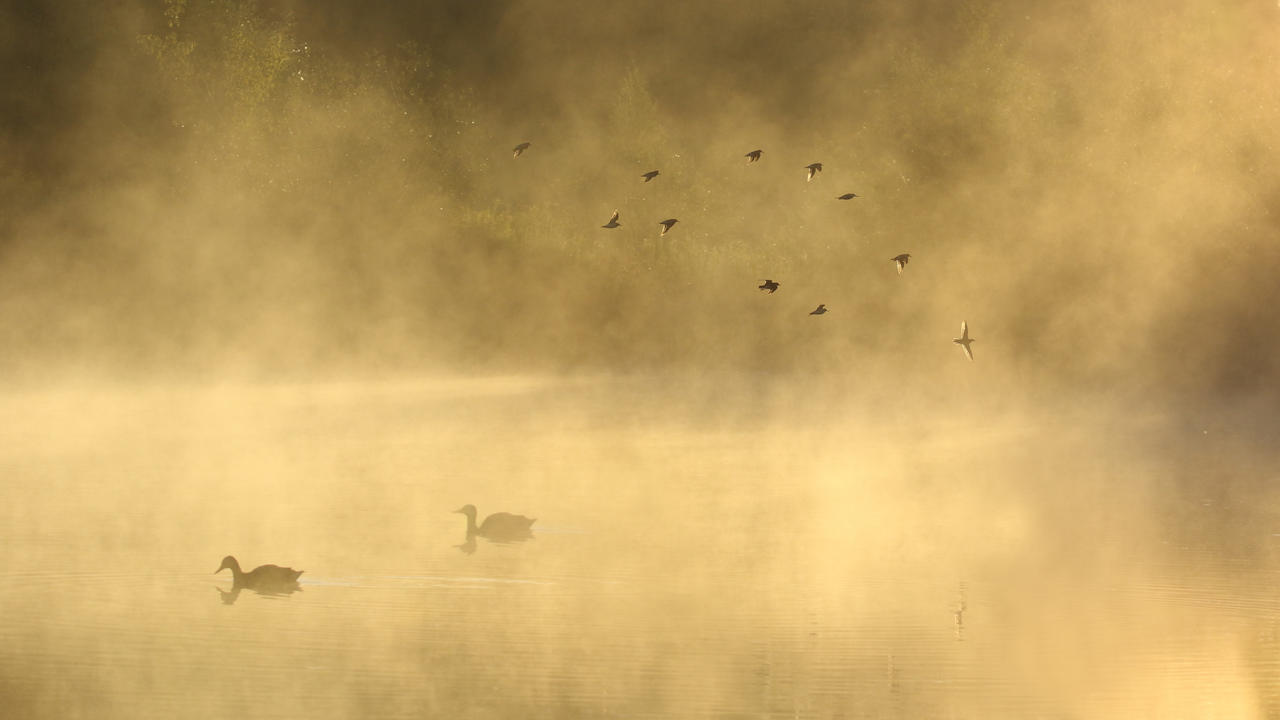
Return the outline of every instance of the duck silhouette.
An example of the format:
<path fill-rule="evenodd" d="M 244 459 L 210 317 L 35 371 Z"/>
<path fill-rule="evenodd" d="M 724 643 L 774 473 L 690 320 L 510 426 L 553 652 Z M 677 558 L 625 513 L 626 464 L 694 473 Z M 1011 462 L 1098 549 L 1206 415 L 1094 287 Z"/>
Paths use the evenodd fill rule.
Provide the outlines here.
<path fill-rule="evenodd" d="M 896 265 L 898 274 L 902 274 L 911 256 L 909 253 L 902 253 L 890 259 Z"/>
<path fill-rule="evenodd" d="M 529 142 L 522 142 L 513 148 L 513 157 L 518 158 L 526 150 L 530 147 L 531 143 Z"/>
<path fill-rule="evenodd" d="M 498 543 L 526 540 L 532 537 L 532 526 L 536 519 L 504 512 L 493 513 L 476 525 L 477 511 L 475 505 L 467 504 L 453 512 L 466 515 L 467 521 L 467 538 L 469 543 L 476 535 Z"/>
<path fill-rule="evenodd" d="M 259 566 L 248 572 L 243 571 L 235 557 L 228 555 L 223 560 L 215 575 L 225 569 L 231 569 L 233 580 L 233 587 L 229 593 L 219 589 L 225 603 L 229 604 L 234 603 L 241 590 L 248 589 L 266 595 L 282 595 L 301 590 L 298 579 L 304 571 L 270 564 Z"/>
<path fill-rule="evenodd" d="M 645 173 L 640 176 L 644 178 L 644 182 L 647 183 L 653 179 L 660 174 L 658 170 L 654 170 Z"/>
<path fill-rule="evenodd" d="M 612 229 L 615 228 L 620 227 L 620 223 L 618 223 L 619 211 L 615 210 L 607 224 L 600 227 Z"/>
<path fill-rule="evenodd" d="M 849 200 L 861 197 L 854 193 L 845 193 L 835 199 L 844 200 Z"/>
<path fill-rule="evenodd" d="M 805 166 L 808 171 L 807 177 L 807 181 L 812 181 L 817 174 L 823 170 L 823 164 L 819 162 L 815 162 Z"/>
<path fill-rule="evenodd" d="M 750 152 L 745 155 L 748 164 L 756 162 L 760 160 L 763 152 L 761 149 L 757 149 Z"/>
<path fill-rule="evenodd" d="M 679 220 L 673 218 L 662 221 L 659 224 L 663 226 L 660 236 L 665 236 Z"/>
<path fill-rule="evenodd" d="M 779 287 L 779 283 L 770 279 L 765 279 L 758 289 L 765 291 L 771 294 L 775 292 Z"/>
<path fill-rule="evenodd" d="M 819 304 L 816 309 L 808 313 L 811 315 L 821 315 L 827 313 L 828 311 L 824 304 Z"/>

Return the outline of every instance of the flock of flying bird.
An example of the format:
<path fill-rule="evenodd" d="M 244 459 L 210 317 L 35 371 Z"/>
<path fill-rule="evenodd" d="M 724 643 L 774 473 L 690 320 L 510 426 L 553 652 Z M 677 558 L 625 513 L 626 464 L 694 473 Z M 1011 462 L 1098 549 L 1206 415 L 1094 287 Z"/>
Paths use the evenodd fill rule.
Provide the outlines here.
<path fill-rule="evenodd" d="M 973 356 L 970 344 L 975 340 L 969 337 L 966 320 L 961 322 L 961 337 L 953 339 L 953 343 L 959 345 L 968 359 L 972 362 Z M 902 253 L 889 259 L 895 263 L 898 274 L 902 274 L 911 257 L 911 253 Z M 824 168 L 820 161 L 805 166 L 807 173 L 807 182 L 811 182 Z M 666 236 L 679 221 L 675 218 L 668 218 L 657 223 L 662 227 L 660 237 Z M 779 290 L 780 284 L 772 279 L 764 279 L 759 289 L 771 294 Z M 615 229 L 622 226 L 619 222 L 620 212 L 615 209 L 607 223 L 600 227 L 607 229 Z M 755 163 L 761 160 L 764 150 L 757 149 L 744 154 L 748 164 Z M 518 158 L 531 146 L 531 142 L 523 142 L 513 147 L 513 157 Z M 660 170 L 651 170 L 640 175 L 646 184 L 660 175 Z M 824 304 L 819 304 L 809 315 L 823 315 L 829 311 Z M 852 192 L 836 196 L 840 200 L 849 200 L 862 197 Z"/>
<path fill-rule="evenodd" d="M 249 572 L 242 571 L 234 556 L 226 556 L 218 570 L 231 569 L 233 577 L 233 590 L 229 593 L 219 590 L 225 602 L 232 604 L 241 589 L 249 589 L 268 594 L 288 593 L 299 589 L 298 580 L 302 572 L 291 568 L 268 565 L 260 566 Z M 536 520 L 522 516 L 499 512 L 490 515 L 481 523 L 476 523 L 477 511 L 474 505 L 467 505 L 454 512 L 467 516 L 467 542 L 457 547 L 468 553 L 475 552 L 475 537 L 483 537 L 498 542 L 509 542 L 527 539 L 532 536 L 531 527 Z M 970 344 L 975 340 L 969 336 L 967 322 L 961 321 L 961 336 L 952 340 L 959 345 L 968 359 L 973 360 Z M 910 253 L 902 253 L 889 259 L 895 263 L 898 274 L 902 274 L 910 259 Z M 815 162 L 806 166 L 807 181 L 811 182 L 823 169 L 823 163 Z M 764 279 L 758 289 L 773 295 L 781 285 L 773 279 Z M 677 223 L 679 219 L 669 218 L 658 223 L 662 228 L 659 236 L 665 236 Z M 619 211 L 615 210 L 603 229 L 620 228 Z M 763 151 L 758 149 L 745 154 L 748 164 L 760 161 Z M 513 156 L 519 158 L 530 146 L 531 142 L 522 142 L 513 148 Z M 661 174 L 657 169 L 641 174 L 646 184 Z M 829 311 L 824 304 L 819 304 L 809 315 L 823 315 Z M 860 197 L 854 193 L 846 193 L 836 198 L 840 200 L 849 200 Z"/>

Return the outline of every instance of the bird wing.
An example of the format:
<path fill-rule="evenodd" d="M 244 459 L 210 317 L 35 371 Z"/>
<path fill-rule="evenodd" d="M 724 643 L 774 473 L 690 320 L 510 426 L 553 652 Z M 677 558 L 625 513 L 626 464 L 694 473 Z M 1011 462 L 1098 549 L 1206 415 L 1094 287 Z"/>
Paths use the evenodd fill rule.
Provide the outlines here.
<path fill-rule="evenodd" d="M 971 361 L 973 361 L 973 355 L 970 346 L 967 344 L 963 344 L 962 347 L 967 357 Z"/>
<path fill-rule="evenodd" d="M 967 321 L 962 321 L 961 326 L 962 330 L 961 339 L 968 339 Z"/>

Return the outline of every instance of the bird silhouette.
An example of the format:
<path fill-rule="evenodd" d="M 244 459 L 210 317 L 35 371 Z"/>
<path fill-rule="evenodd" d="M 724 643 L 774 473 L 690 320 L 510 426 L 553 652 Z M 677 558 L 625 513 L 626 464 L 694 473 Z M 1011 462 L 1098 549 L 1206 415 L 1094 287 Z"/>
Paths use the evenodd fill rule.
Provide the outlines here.
<path fill-rule="evenodd" d="M 513 152 L 513 157 L 517 158 L 527 149 L 528 149 L 531 143 L 529 142 L 523 142 L 514 147 Z"/>
<path fill-rule="evenodd" d="M 842 200 L 850 200 L 856 198 L 861 197 L 854 193 L 847 193 L 837 197 L 837 199 Z"/>
<path fill-rule="evenodd" d="M 816 309 L 808 313 L 811 315 L 820 315 L 824 314 L 828 311 L 824 304 L 819 304 Z"/>
<path fill-rule="evenodd" d="M 898 274 L 902 274 L 903 271 L 908 263 L 911 256 L 909 253 L 903 253 L 891 258 L 891 262 L 895 262 Z"/>
<path fill-rule="evenodd" d="M 640 176 L 644 178 L 644 182 L 647 183 L 653 179 L 660 174 L 658 170 L 654 170 L 645 173 Z"/>
<path fill-rule="evenodd" d="M 269 564 L 259 566 L 249 572 L 243 572 L 235 557 L 228 555 L 223 560 L 215 575 L 225 569 L 230 569 L 233 577 L 233 587 L 229 594 L 219 589 L 225 603 L 232 604 L 242 589 L 249 589 L 265 595 L 282 595 L 300 590 L 297 580 L 304 571 Z"/>
<path fill-rule="evenodd" d="M 668 219 L 658 223 L 663 226 L 663 230 L 661 231 L 660 236 L 665 236 L 672 228 L 678 221 L 677 219 Z"/>
<path fill-rule="evenodd" d="M 761 149 L 757 149 L 750 152 L 745 155 L 748 164 L 756 162 L 760 160 L 763 152 Z"/>
<path fill-rule="evenodd" d="M 609 229 L 620 227 L 620 223 L 617 222 L 619 217 L 619 211 L 615 210 L 612 215 L 608 223 L 600 227 L 611 228 Z"/>
<path fill-rule="evenodd" d="M 961 326 L 962 332 L 960 338 L 953 339 L 953 342 L 961 346 L 967 358 L 972 362 L 973 356 L 970 345 L 975 340 L 969 337 L 968 333 L 967 322 L 962 320 Z"/>
<path fill-rule="evenodd" d="M 765 279 L 762 285 L 758 286 L 758 288 L 771 294 L 777 291 L 779 287 L 779 283 L 769 279 Z"/>
<path fill-rule="evenodd" d="M 491 514 L 480 524 L 476 524 L 477 510 L 474 505 L 468 504 L 453 512 L 467 516 L 467 535 L 468 541 L 477 536 L 496 542 L 511 542 L 532 538 L 532 526 L 536 519 L 503 512 Z"/>
<path fill-rule="evenodd" d="M 821 172 L 823 168 L 823 164 L 819 162 L 815 162 L 806 166 L 807 171 L 808 169 L 807 181 L 812 181 L 817 173 Z"/>

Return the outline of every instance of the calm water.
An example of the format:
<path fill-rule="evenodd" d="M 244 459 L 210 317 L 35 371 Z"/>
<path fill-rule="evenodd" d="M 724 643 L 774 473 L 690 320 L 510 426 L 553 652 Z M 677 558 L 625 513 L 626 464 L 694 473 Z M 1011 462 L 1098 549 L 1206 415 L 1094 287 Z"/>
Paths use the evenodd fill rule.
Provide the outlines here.
<path fill-rule="evenodd" d="M 710 393 L 692 399 L 642 383 L 510 381 L 48 393 L 7 396 L 0 414 L 0 579 L 0 697 L 14 718 L 440 717 L 937 718 L 1263 718 L 1280 716 L 1280 567 L 1273 552 L 1280 526 L 1275 458 L 1216 427 L 1146 418 L 1104 425 L 1075 418 L 936 419 L 919 414 L 895 416 L 773 390 L 730 407 Z M 464 518 L 450 512 L 466 503 L 538 517 L 533 541 L 503 545 L 480 540 L 466 553 Z M 248 567 L 270 562 L 305 569 L 300 591 L 283 597 L 243 592 L 229 603 L 230 577 L 212 573 L 228 552 Z"/>

